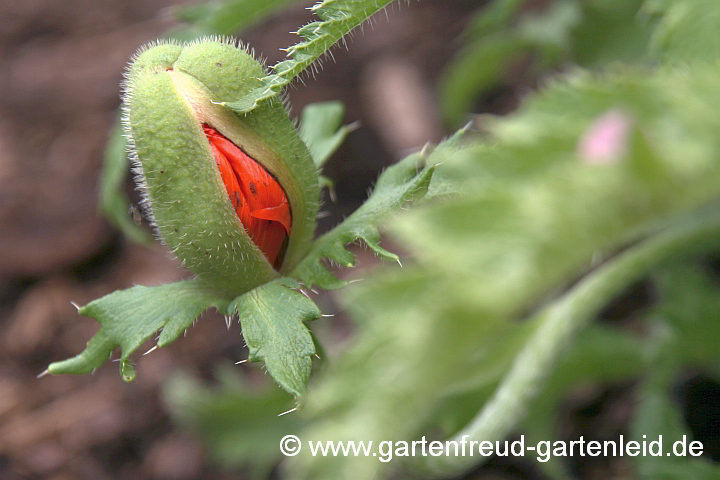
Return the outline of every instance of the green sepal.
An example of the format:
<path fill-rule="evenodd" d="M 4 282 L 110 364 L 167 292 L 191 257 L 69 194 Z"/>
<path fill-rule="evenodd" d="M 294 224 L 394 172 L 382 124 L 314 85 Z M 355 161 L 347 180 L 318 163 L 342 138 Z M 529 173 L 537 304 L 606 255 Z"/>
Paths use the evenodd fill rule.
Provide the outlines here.
<path fill-rule="evenodd" d="M 315 346 L 311 335 L 304 323 L 321 317 L 321 313 L 313 301 L 297 290 L 299 286 L 293 279 L 282 278 L 263 285 L 233 300 L 228 307 L 228 312 L 239 316 L 244 336 L 249 352 L 249 361 L 263 361 L 269 373 L 280 386 L 294 396 L 299 397 L 305 392 L 312 368 L 311 356 L 315 354 Z"/>
<path fill-rule="evenodd" d="M 129 76 L 125 106 L 126 115 L 125 124 L 134 152 L 136 171 L 141 174 L 139 181 L 158 233 L 173 252 L 194 273 L 230 298 L 249 290 L 277 276 L 262 253 L 254 244 L 238 219 L 231 205 L 204 132 L 197 109 L 207 106 L 208 102 L 204 100 L 202 84 L 174 67 L 186 51 L 182 45 L 162 44 L 151 48 L 138 56 L 133 63 Z M 193 107 L 188 101 L 193 98 Z"/>
<path fill-rule="evenodd" d="M 88 374 L 107 361 L 115 348 L 121 347 L 120 365 L 121 373 L 126 382 L 134 379 L 135 373 L 129 362 L 130 355 L 146 341 L 160 331 L 156 346 L 161 348 L 172 342 L 191 326 L 200 314 L 212 306 L 223 312 L 227 310 L 228 300 L 217 294 L 205 283 L 197 278 L 158 286 L 138 286 L 114 292 L 91 302 L 78 310 L 79 314 L 95 319 L 102 327 L 88 343 L 84 351 L 72 358 L 51 364 L 47 369 L 50 374 Z"/>
<path fill-rule="evenodd" d="M 237 115 L 228 109 L 214 103 L 207 107 L 215 122 L 215 127 L 274 175 L 287 194 L 292 213 L 292 231 L 280 273 L 286 272 L 302 258 L 313 238 L 320 194 L 317 169 L 305 144 L 299 135 L 295 124 L 290 118 L 283 102 L 278 98 L 268 102 L 255 111 L 245 115 Z M 207 101 L 221 101 L 248 92 L 265 72 L 263 66 L 241 47 L 226 43 L 209 40 L 186 46 L 174 67 L 195 79 L 207 88 Z"/>

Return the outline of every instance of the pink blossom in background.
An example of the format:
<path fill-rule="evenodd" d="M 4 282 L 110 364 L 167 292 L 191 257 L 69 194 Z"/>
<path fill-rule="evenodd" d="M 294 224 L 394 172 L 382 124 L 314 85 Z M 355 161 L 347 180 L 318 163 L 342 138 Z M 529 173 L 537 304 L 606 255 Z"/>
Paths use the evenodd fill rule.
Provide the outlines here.
<path fill-rule="evenodd" d="M 626 155 L 628 150 L 629 136 L 632 121 L 629 114 L 621 110 L 616 109 L 609 111 L 596 119 L 590 126 L 578 143 L 578 154 L 583 161 L 590 164 L 610 164 L 618 162 Z"/>

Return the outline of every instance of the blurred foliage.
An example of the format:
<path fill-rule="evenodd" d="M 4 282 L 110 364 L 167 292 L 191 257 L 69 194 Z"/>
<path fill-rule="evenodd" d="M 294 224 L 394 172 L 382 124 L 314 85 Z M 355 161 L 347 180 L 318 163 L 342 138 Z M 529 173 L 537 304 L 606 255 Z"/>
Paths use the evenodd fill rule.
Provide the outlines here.
<path fill-rule="evenodd" d="M 517 355 L 540 329 L 543 317 L 518 322 L 526 313 L 549 301 L 598 261 L 613 262 L 612 253 L 651 234 L 677 217 L 717 198 L 720 193 L 720 143 L 713 133 L 720 125 L 718 117 L 686 114 L 691 101 L 675 102 L 676 95 L 718 103 L 720 97 L 699 86 L 719 76 L 717 65 L 654 76 L 647 73 L 597 76 L 578 71 L 532 99 L 521 111 L 508 118 L 493 120 L 488 139 L 457 152 L 438 171 L 467 185 L 463 198 L 402 215 L 388 228 L 397 241 L 414 253 L 418 265 L 367 279 L 345 298 L 345 305 L 360 323 L 355 342 L 333 365 L 309 394 L 307 412 L 312 420 L 302 439 L 409 440 L 431 431 L 442 438 L 453 430 L 442 430 L 443 424 L 461 425 L 472 411 L 446 407 L 457 396 L 474 395 L 477 409 L 506 373 Z M 590 164 L 576 153 L 577 144 L 603 113 L 621 105 L 636 121 L 625 156 L 613 164 Z M 300 455 L 287 463 L 291 478 L 339 478 L 353 472 L 353 478 L 376 478 L 387 465 L 370 458 L 316 458 Z M 603 368 L 634 374 L 625 356 L 615 354 Z M 596 349 L 615 349 L 607 335 L 596 335 Z M 690 158 L 700 142 L 707 148 Z M 680 133 L 680 137 L 668 138 L 669 131 Z"/>
<path fill-rule="evenodd" d="M 298 2 L 298 0 L 233 0 L 229 1 L 215 1 L 179 6 L 172 9 L 173 17 L 188 23 L 188 26 L 182 28 L 198 35 L 233 35 L 256 22 L 266 18 L 278 9 Z"/>
<path fill-rule="evenodd" d="M 542 8 L 528 8 L 528 2 L 517 0 L 495 0 L 487 7 L 478 11 L 465 32 L 466 46 L 455 57 L 447 69 L 440 87 L 446 117 L 453 122 L 460 122 L 473 103 L 504 81 L 513 65 L 531 60 L 533 76 L 537 79 L 549 69 L 559 69 L 571 64 L 592 68 L 611 66 L 619 62 L 632 62 L 637 65 L 653 66 L 660 61 L 683 61 L 690 58 L 715 59 L 720 51 L 716 30 L 718 22 L 717 3 L 712 0 L 693 0 L 689 2 L 679 2 L 671 0 L 557 0 L 546 2 Z"/>
<path fill-rule="evenodd" d="M 635 457 L 635 463 L 638 473 L 645 478 L 672 479 L 686 478 L 705 479 L 720 479 L 720 465 L 711 461 L 706 457 L 668 457 L 674 442 L 682 440 L 684 435 L 689 445 L 693 436 L 683 417 L 673 391 L 677 377 L 687 369 L 708 369 L 718 375 L 720 365 L 720 310 L 720 289 L 717 281 L 699 266 L 691 263 L 674 263 L 655 273 L 655 282 L 661 300 L 645 318 L 650 331 L 644 347 L 649 361 L 645 369 L 644 382 L 638 394 L 638 403 L 631 429 L 633 439 L 641 442 L 644 435 L 649 439 L 663 438 L 663 455 L 659 457 Z"/>
<path fill-rule="evenodd" d="M 277 416 L 282 412 L 287 411 L 293 407 L 293 397 L 276 387 L 269 391 L 255 389 L 237 373 L 237 369 L 219 368 L 216 374 L 218 385 L 210 390 L 188 375 L 176 375 L 166 384 L 165 397 L 180 423 L 200 432 L 213 458 L 224 466 L 249 468 L 252 477 L 258 479 L 267 478 L 277 461 L 279 440 L 285 435 L 298 433 L 305 422 L 296 415 Z"/>
<path fill-rule="evenodd" d="M 534 372 L 533 381 L 519 387 L 517 402 L 505 406 L 513 421 L 499 424 L 493 434 L 527 433 L 528 441 L 555 440 L 558 403 L 580 385 L 635 381 L 637 404 L 628 434 L 636 439 L 666 435 L 665 444 L 690 433 L 671 391 L 675 381 L 685 368 L 700 369 L 717 378 L 720 373 L 720 305 L 717 281 L 697 266 L 697 260 L 678 259 L 677 255 L 718 249 L 720 181 L 720 8 L 714 0 L 556 0 L 533 12 L 523 0 L 497 0 L 479 11 L 466 32 L 466 46 L 450 64 L 442 86 L 447 116 L 455 121 L 469 114 L 474 99 L 505 78 L 509 64 L 527 55 L 533 59 L 537 75 L 553 73 L 540 91 L 529 95 L 520 110 L 506 117 L 475 117 L 469 134 L 411 158 L 437 168 L 428 191 L 449 194 L 421 208 L 392 217 L 386 232 L 412 254 L 413 265 L 376 271 L 338 297 L 357 324 L 351 344 L 315 378 L 291 426 L 271 416 L 285 409 L 273 390 L 265 403 L 226 386 L 212 393 L 192 383 L 170 386 L 168 396 L 177 415 L 207 440 L 217 459 L 228 465 L 251 464 L 256 472 L 268 472 L 281 458 L 276 443 L 289 432 L 304 440 L 380 441 L 448 438 L 478 417 L 515 373 Z M 315 457 L 303 452 L 280 465 L 287 479 L 385 478 L 405 467 L 415 475 L 457 475 L 468 466 L 449 459 L 431 472 L 414 460 L 383 463 L 372 457 Z M 641 268 L 613 277 L 614 283 L 585 299 L 581 286 L 636 252 L 690 219 L 716 235 L 686 237 L 695 241 L 655 256 Z M 581 327 L 649 268 L 658 301 L 637 319 L 641 329 L 599 323 Z M 717 478 L 719 467 L 705 458 L 633 457 L 634 476 L 671 479 Z M 546 329 L 566 299 L 591 305 L 568 321 L 578 327 L 565 336 Z M 569 478 L 566 463 L 558 459 L 539 465 L 550 478 Z M 550 363 L 535 365 L 523 351 L 547 344 Z M 251 456 L 245 445 L 257 445 L 259 454 Z"/>

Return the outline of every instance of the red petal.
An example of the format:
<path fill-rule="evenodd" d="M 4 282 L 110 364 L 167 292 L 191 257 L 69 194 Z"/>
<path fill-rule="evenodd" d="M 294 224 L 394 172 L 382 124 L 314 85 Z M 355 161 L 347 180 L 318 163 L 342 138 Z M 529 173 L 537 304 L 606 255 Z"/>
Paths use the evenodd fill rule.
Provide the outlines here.
<path fill-rule="evenodd" d="M 286 194 L 275 178 L 261 165 L 213 128 L 204 125 L 204 131 L 209 140 L 212 152 L 229 196 L 238 217 L 253 241 L 273 265 L 281 263 L 287 243 L 287 239 L 291 231 L 292 218 L 289 204 Z"/>
<path fill-rule="evenodd" d="M 255 210 L 251 212 L 251 216 L 255 218 L 274 221 L 280 223 L 289 234 L 291 226 L 291 218 L 289 209 L 286 204 L 285 204 L 274 207 L 271 207 Z"/>

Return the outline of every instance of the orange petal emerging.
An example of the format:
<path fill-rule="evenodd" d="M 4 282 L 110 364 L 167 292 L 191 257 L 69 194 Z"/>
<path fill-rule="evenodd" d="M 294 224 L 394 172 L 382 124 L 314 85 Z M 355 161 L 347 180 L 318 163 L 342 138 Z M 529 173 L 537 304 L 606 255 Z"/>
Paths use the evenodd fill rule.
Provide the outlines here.
<path fill-rule="evenodd" d="M 277 268 L 281 265 L 289 236 L 291 232 L 292 218 L 288 199 L 283 189 L 274 177 L 262 166 L 216 130 L 204 124 L 204 130 L 229 197 L 238 217 L 252 240 L 260 249 L 271 263 Z"/>

